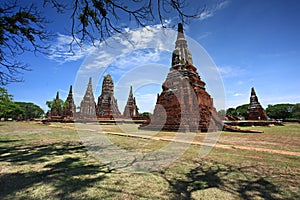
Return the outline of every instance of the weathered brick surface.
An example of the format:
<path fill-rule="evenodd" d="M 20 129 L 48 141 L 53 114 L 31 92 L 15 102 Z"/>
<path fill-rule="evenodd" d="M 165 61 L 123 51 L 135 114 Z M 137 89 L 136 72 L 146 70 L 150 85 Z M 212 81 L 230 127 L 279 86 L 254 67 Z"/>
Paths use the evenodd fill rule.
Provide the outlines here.
<path fill-rule="evenodd" d="M 98 118 L 112 118 L 121 116 L 121 114 L 118 108 L 117 100 L 115 99 L 114 94 L 114 84 L 111 76 L 109 74 L 105 76 L 102 85 L 102 92 L 100 96 L 98 98 L 98 102 L 96 108 L 96 113 Z"/>
<path fill-rule="evenodd" d="M 253 87 L 251 90 L 250 103 L 248 107 L 248 110 L 245 117 L 246 120 L 267 120 L 267 116 L 265 111 L 260 104 L 258 100 L 258 98 L 254 89 Z"/>
<path fill-rule="evenodd" d="M 87 89 L 83 98 L 80 105 L 80 112 L 78 116 L 81 119 L 95 119 L 96 117 L 96 112 L 95 107 L 96 105 L 93 92 L 92 85 L 92 78 L 90 78 L 89 81 Z"/>
<path fill-rule="evenodd" d="M 130 88 L 130 90 L 127 102 L 124 109 L 123 116 L 123 117 L 128 118 L 138 117 L 139 115 L 138 109 L 135 98 L 133 95 L 132 89 L 132 85 Z"/>
<path fill-rule="evenodd" d="M 172 56 L 172 66 L 170 69 L 166 79 L 162 86 L 162 93 L 158 95 L 156 104 L 153 115 L 149 121 L 141 125 L 141 129 L 176 131 L 186 132 L 189 131 L 208 131 L 222 128 L 222 123 L 213 105 L 213 101 L 211 97 L 205 89 L 205 84 L 201 79 L 197 72 L 197 68 L 193 65 L 191 52 L 187 49 L 187 42 L 184 37 L 182 26 L 180 23 L 178 29 L 178 36 L 176 42 L 176 46 Z"/>
<path fill-rule="evenodd" d="M 72 90 L 72 86 L 71 84 L 69 91 L 68 98 L 67 96 L 66 102 L 68 103 L 64 110 L 64 117 L 68 119 L 73 119 L 76 112 L 76 107 L 74 103 L 73 95 Z"/>

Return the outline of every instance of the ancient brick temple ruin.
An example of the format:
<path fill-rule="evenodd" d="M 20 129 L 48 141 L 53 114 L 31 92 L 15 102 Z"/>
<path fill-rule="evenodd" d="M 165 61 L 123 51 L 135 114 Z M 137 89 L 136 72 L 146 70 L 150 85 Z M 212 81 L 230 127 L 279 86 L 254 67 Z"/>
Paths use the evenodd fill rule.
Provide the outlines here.
<path fill-rule="evenodd" d="M 119 118 L 130 118 L 139 117 L 138 109 L 135 98 L 133 97 L 132 88 L 130 86 L 130 91 L 127 103 L 124 110 L 124 117 L 119 110 L 116 98 L 114 96 L 114 85 L 112 77 L 109 74 L 104 77 L 102 85 L 102 92 L 98 99 L 97 105 L 93 93 L 92 78 L 90 78 L 83 98 L 80 104 L 80 108 L 79 112 L 76 112 L 76 108 L 73 97 L 72 86 L 70 86 L 69 93 L 65 102 L 59 99 L 59 95 L 58 91 L 56 97 L 53 101 L 54 104 L 60 105 L 64 104 L 62 108 L 57 109 L 57 106 L 53 106 L 47 115 L 49 120 L 84 120 L 93 121 L 98 119 L 96 118 L 104 118 L 108 119 Z"/>
<path fill-rule="evenodd" d="M 75 115 L 76 111 L 76 107 L 74 103 L 73 95 L 72 90 L 72 86 L 71 84 L 69 91 L 66 101 L 67 103 L 66 107 L 64 109 L 64 116 L 69 119 L 73 119 Z"/>
<path fill-rule="evenodd" d="M 114 84 L 111 76 L 109 74 L 105 76 L 102 85 L 102 92 L 100 96 L 98 98 L 98 102 L 96 107 L 96 111 L 97 117 L 102 118 L 107 118 L 120 117 L 121 115 L 120 110 L 119 112 L 117 101 L 114 96 Z"/>
<path fill-rule="evenodd" d="M 133 97 L 132 86 L 130 86 L 130 90 L 128 99 L 124 110 L 123 115 L 125 118 L 129 118 L 138 117 L 139 115 L 138 109 L 139 110 L 136 103 L 135 97 Z"/>
<path fill-rule="evenodd" d="M 52 106 L 50 110 L 51 111 L 47 113 L 48 118 L 55 120 L 60 119 L 73 119 L 76 112 L 76 108 L 74 103 L 72 91 L 72 86 L 70 86 L 70 88 L 68 96 L 65 102 L 65 104 L 59 97 L 59 92 L 57 92 L 56 97 L 53 101 Z"/>
<path fill-rule="evenodd" d="M 245 118 L 247 120 L 267 120 L 267 117 L 266 113 L 260 104 L 258 100 L 258 98 L 255 91 L 253 87 L 251 89 L 250 104 L 249 104 L 247 112 Z"/>
<path fill-rule="evenodd" d="M 174 131 L 180 131 L 184 132 L 201 130 L 203 132 L 214 130 L 222 128 L 222 122 L 213 106 L 213 101 L 211 97 L 207 92 L 205 88 L 205 84 L 201 79 L 197 72 L 197 68 L 193 65 L 192 54 L 187 47 L 187 42 L 184 36 L 182 24 L 178 24 L 178 32 L 177 39 L 175 43 L 175 49 L 172 55 L 172 65 L 165 81 L 162 86 L 162 93 L 158 96 L 152 119 L 141 125 L 141 129 Z"/>
<path fill-rule="evenodd" d="M 88 86 L 84 96 L 80 104 L 80 110 L 79 117 L 81 118 L 88 119 L 92 118 L 96 118 L 96 105 L 93 92 L 92 83 L 92 78 L 89 78 Z"/>

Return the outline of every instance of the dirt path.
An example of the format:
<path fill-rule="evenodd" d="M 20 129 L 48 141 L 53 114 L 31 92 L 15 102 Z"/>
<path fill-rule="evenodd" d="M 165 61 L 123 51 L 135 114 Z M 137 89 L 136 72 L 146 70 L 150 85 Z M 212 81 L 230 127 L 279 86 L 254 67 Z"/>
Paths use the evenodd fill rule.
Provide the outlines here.
<path fill-rule="evenodd" d="M 177 140 L 169 138 L 160 137 L 143 135 L 132 134 L 126 133 L 122 133 L 112 132 L 102 131 L 102 133 L 120 136 L 138 138 L 156 140 L 171 142 L 175 142 L 190 143 L 194 145 L 205 146 L 209 146 L 217 148 L 226 149 L 236 149 L 247 150 L 263 152 L 285 155 L 294 156 L 299 156 L 300 158 L 300 152 L 285 151 L 281 150 L 276 150 L 264 148 L 254 147 L 245 146 L 233 145 L 213 144 L 206 143 L 194 141 L 193 142 L 189 142 L 182 140 Z M 99 130 L 90 129 L 82 128 L 77 128 L 69 126 L 48 125 L 54 127 L 65 128 L 74 130 L 78 130 L 95 132 L 99 132 Z"/>

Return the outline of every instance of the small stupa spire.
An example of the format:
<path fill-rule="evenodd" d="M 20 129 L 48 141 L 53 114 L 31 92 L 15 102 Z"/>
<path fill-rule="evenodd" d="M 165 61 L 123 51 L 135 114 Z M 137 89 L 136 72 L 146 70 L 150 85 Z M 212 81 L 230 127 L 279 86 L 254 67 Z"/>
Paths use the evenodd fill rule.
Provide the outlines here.
<path fill-rule="evenodd" d="M 129 97 L 133 97 L 132 86 L 130 86 L 130 90 Z"/>
<path fill-rule="evenodd" d="M 72 85 L 70 85 L 69 94 L 72 94 Z"/>
<path fill-rule="evenodd" d="M 183 26 L 180 22 L 178 25 L 178 29 L 177 38 L 175 44 L 175 50 L 173 51 L 172 58 L 172 66 L 179 65 L 192 65 L 193 63 L 192 59 L 192 55 L 190 51 L 187 47 L 187 41 L 185 38 L 183 28 Z"/>
<path fill-rule="evenodd" d="M 256 96 L 256 93 L 253 86 L 251 89 L 251 96 Z"/>

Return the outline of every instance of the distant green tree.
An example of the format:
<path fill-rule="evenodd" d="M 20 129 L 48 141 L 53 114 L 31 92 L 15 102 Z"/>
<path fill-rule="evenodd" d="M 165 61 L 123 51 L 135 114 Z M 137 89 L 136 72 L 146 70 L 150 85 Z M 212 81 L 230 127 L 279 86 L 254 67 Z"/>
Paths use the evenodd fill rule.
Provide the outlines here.
<path fill-rule="evenodd" d="M 50 111 L 54 109 L 55 111 L 56 109 L 56 115 L 58 116 L 62 116 L 65 108 L 70 104 L 66 101 L 64 101 L 60 99 L 54 99 L 51 101 L 46 101 L 46 105 L 50 108 Z"/>
<path fill-rule="evenodd" d="M 237 116 L 236 109 L 234 108 L 228 108 L 226 111 L 226 115 L 233 116 Z"/>
<path fill-rule="evenodd" d="M 14 120 L 17 120 L 19 116 L 24 114 L 24 109 L 20 106 L 17 104 L 13 102 L 9 102 L 6 104 L 4 118 L 6 119 L 10 118 Z"/>
<path fill-rule="evenodd" d="M 44 114 L 44 110 L 37 105 L 33 103 L 29 102 L 15 102 L 15 103 L 23 108 L 24 112 L 23 119 L 28 119 L 41 118 Z"/>
<path fill-rule="evenodd" d="M 226 110 L 222 109 L 218 111 L 218 114 L 221 116 L 225 116 L 226 114 Z"/>
<path fill-rule="evenodd" d="M 152 114 L 149 112 L 144 112 L 139 114 L 141 116 L 150 116 Z"/>
<path fill-rule="evenodd" d="M 293 117 L 293 113 L 295 105 L 293 104 L 277 104 L 275 105 L 268 105 L 267 110 L 266 108 L 266 113 L 268 117 L 275 119 L 281 119 L 285 120 L 286 119 L 291 118 Z"/>
<path fill-rule="evenodd" d="M 19 115 L 23 115 L 24 113 L 24 109 L 13 101 L 13 95 L 12 95 L 8 93 L 6 88 L 0 88 L 0 118 L 9 119 L 7 118 L 18 119 Z"/>
<path fill-rule="evenodd" d="M 2 87 L 0 87 L 0 102 L 5 102 L 12 101 L 13 99 L 13 95 L 9 94 L 6 88 Z"/>
<path fill-rule="evenodd" d="M 296 119 L 300 120 L 300 103 L 296 103 L 298 104 L 295 104 L 293 111 L 292 117 L 295 119 Z"/>
<path fill-rule="evenodd" d="M 237 106 L 235 110 L 237 115 L 237 116 L 244 117 L 245 117 L 248 109 L 249 104 L 242 104 L 244 105 Z"/>

